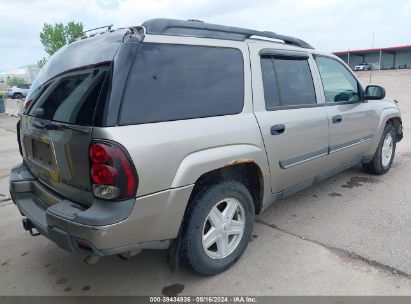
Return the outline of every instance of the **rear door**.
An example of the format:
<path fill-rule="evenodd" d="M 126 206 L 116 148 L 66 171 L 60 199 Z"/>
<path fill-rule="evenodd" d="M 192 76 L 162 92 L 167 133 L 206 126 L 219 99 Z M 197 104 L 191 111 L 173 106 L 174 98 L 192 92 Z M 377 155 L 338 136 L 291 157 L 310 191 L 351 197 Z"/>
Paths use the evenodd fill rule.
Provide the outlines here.
<path fill-rule="evenodd" d="M 304 52 L 296 51 L 261 49 L 250 43 L 253 72 L 253 97 L 256 117 L 258 121 L 264 141 L 271 172 L 271 184 L 273 193 L 281 191 L 308 180 L 322 173 L 324 169 L 324 161 L 327 157 L 329 133 L 327 115 L 322 103 L 317 102 L 316 89 L 317 85 L 312 76 L 310 55 Z"/>
<path fill-rule="evenodd" d="M 82 69 L 64 74 L 40 86 L 30 97 L 28 103 L 34 103 L 28 112 L 22 115 L 21 124 L 21 138 L 23 149 L 23 156 L 30 170 L 42 183 L 68 199 L 85 204 L 90 204 L 92 197 L 90 190 L 89 161 L 88 153 L 93 123 L 93 117 L 99 97 L 103 99 L 104 91 L 103 85 L 108 73 L 108 67 L 101 66 L 94 68 Z"/>
<path fill-rule="evenodd" d="M 352 74 L 350 70 L 335 58 L 316 55 L 315 58 L 322 84 L 330 129 L 330 154 L 327 161 L 326 170 L 329 171 L 350 162 L 360 158 L 366 153 L 372 140 L 375 135 L 379 120 L 379 116 L 372 104 L 362 101 L 361 93 L 362 89 L 356 78 Z"/>

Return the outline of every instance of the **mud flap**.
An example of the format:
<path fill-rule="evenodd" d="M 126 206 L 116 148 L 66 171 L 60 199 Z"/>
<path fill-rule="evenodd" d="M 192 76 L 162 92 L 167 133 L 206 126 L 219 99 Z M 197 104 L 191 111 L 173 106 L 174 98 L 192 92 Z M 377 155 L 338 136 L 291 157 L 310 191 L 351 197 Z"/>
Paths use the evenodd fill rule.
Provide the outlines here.
<path fill-rule="evenodd" d="M 180 253 L 181 246 L 182 240 L 182 231 L 181 227 L 177 237 L 177 238 L 172 241 L 171 242 L 167 252 L 167 262 L 172 273 L 175 273 L 179 266 L 181 254 Z"/>

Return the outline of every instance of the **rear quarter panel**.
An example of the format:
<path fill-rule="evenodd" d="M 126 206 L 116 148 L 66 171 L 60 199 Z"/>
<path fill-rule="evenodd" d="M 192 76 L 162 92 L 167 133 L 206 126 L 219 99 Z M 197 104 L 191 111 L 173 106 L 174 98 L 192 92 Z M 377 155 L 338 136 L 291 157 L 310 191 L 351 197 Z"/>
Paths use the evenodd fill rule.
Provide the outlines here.
<path fill-rule="evenodd" d="M 136 196 L 141 196 L 167 189 L 193 184 L 202 174 L 221 167 L 235 160 L 244 159 L 255 161 L 267 179 L 269 179 L 269 174 L 266 157 L 259 129 L 254 116 L 251 112 L 242 114 L 178 121 L 104 128 L 95 128 L 93 132 L 93 138 L 109 139 L 120 143 L 127 149 L 135 165 L 139 179 L 139 184 Z"/>
<path fill-rule="evenodd" d="M 242 113 L 231 115 L 134 125 L 121 126 L 106 128 L 94 128 L 92 137 L 112 140 L 120 143 L 127 149 L 135 165 L 139 178 L 137 196 L 142 196 L 171 188 L 176 188 L 195 183 L 202 174 L 229 164 L 236 160 L 250 160 L 255 162 L 260 168 L 264 176 L 267 194 L 271 192 L 269 184 L 269 172 L 265 150 L 258 125 L 252 109 L 252 99 L 249 55 L 247 45 L 242 42 L 182 37 L 147 35 L 144 42 L 150 42 L 199 45 L 237 48 L 243 53 L 244 67 L 244 107 Z"/>

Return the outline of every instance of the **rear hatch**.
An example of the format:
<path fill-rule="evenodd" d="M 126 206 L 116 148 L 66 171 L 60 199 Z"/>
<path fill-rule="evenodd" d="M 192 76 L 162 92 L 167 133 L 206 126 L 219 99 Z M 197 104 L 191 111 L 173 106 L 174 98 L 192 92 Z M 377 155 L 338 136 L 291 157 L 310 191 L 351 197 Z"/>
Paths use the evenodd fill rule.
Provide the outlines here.
<path fill-rule="evenodd" d="M 108 94 L 112 61 L 122 39 L 118 39 L 105 44 L 99 36 L 97 41 L 81 41 L 68 46 L 53 57 L 43 69 L 30 90 L 21 119 L 20 139 L 23 153 L 23 157 L 30 171 L 43 184 L 63 197 L 85 205 L 90 205 L 94 199 L 90 190 L 89 149 L 96 112 L 97 107 L 104 107 Z M 89 52 L 99 52 L 98 56 Z M 82 57 L 72 57 L 81 55 Z"/>

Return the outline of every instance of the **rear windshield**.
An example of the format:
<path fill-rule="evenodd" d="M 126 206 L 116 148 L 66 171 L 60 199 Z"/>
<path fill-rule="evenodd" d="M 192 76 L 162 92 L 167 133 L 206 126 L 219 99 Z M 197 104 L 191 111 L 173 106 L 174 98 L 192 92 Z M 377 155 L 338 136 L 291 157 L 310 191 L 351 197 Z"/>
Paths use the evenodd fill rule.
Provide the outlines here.
<path fill-rule="evenodd" d="M 105 96 L 100 96 L 102 91 L 102 87 L 107 75 L 108 67 L 100 67 L 91 69 L 81 70 L 63 75 L 44 85 L 32 94 L 31 101 L 33 105 L 29 111 L 28 115 L 43 119 L 72 124 L 92 126 L 94 114 L 99 98 L 105 98 Z"/>
<path fill-rule="evenodd" d="M 240 50 L 232 48 L 166 44 L 142 43 L 138 52 L 135 62 L 130 72 L 123 98 L 119 121 L 119 125 L 136 124 L 234 114 L 242 112 L 244 101 L 244 79 L 243 58 Z"/>
<path fill-rule="evenodd" d="M 104 34 L 96 35 L 94 37 L 83 39 L 67 44 L 53 55 L 41 69 L 38 75 L 33 82 L 28 93 L 28 99 L 30 99 L 33 92 L 38 90 L 38 88 L 51 79 L 66 72 L 83 67 L 107 63 L 112 61 L 123 40 L 123 38 L 127 31 L 127 29 L 121 29 L 111 32 L 111 31 Z"/>

